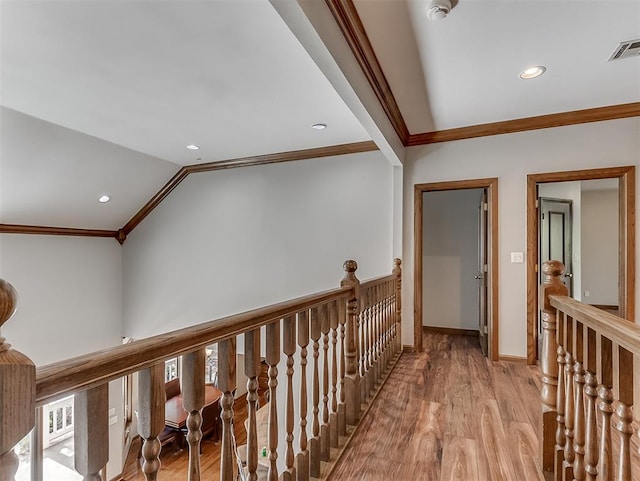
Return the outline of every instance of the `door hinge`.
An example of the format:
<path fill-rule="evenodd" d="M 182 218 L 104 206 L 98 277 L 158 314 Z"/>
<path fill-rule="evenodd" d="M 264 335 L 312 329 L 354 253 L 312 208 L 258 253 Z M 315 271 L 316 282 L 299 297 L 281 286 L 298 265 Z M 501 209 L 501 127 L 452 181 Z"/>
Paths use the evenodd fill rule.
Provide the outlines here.
<path fill-rule="evenodd" d="M 544 220 L 545 219 L 545 215 L 543 212 L 541 215 L 541 219 Z"/>
<path fill-rule="evenodd" d="M 538 264 L 535 264 L 535 271 L 537 274 L 538 270 Z"/>
<path fill-rule="evenodd" d="M 488 334 L 488 327 L 486 324 L 484 327 L 484 334 Z"/>
<path fill-rule="evenodd" d="M 483 270 L 486 274 L 488 271 L 488 264 L 484 264 L 483 266 Z"/>
<path fill-rule="evenodd" d="M 539 202 L 536 198 L 535 203 L 535 208 L 539 208 Z"/>
<path fill-rule="evenodd" d="M 488 211 L 488 203 L 484 202 L 486 203 L 483 203 L 483 209 L 484 211 Z"/>

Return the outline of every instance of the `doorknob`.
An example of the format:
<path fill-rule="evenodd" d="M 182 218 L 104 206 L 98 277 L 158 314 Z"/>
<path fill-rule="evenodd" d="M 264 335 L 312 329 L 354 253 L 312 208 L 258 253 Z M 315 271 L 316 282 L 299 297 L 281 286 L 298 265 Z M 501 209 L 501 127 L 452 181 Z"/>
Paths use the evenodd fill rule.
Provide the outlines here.
<path fill-rule="evenodd" d="M 565 273 L 564 276 L 568 278 L 572 278 L 573 276 L 573 274 L 571 273 Z"/>
<path fill-rule="evenodd" d="M 474 279 L 480 280 L 478 279 L 483 279 L 483 275 L 476 275 L 475 277 L 474 275 Z"/>

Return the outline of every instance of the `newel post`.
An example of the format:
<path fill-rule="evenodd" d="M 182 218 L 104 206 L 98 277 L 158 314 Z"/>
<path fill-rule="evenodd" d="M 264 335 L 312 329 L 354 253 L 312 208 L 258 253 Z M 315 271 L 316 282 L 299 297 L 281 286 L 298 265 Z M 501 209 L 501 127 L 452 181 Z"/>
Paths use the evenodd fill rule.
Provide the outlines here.
<path fill-rule="evenodd" d="M 542 389 L 541 394 L 543 417 L 543 438 L 541 443 L 543 467 L 544 471 L 553 472 L 554 468 L 555 439 L 557 423 L 557 410 L 556 406 L 558 381 L 557 343 L 556 334 L 557 329 L 556 310 L 550 303 L 550 296 L 564 296 L 568 295 L 567 287 L 562 283 L 561 276 L 564 272 L 564 265 L 559 261 L 551 260 L 542 263 L 542 271 L 545 277 L 540 291 L 542 310 L 541 322 L 542 326 L 542 351 L 540 357 L 540 366 L 542 377 Z"/>
<path fill-rule="evenodd" d="M 360 375 L 358 371 L 359 349 L 359 305 L 360 283 L 355 273 L 358 266 L 356 261 L 352 260 L 347 260 L 344 264 L 345 275 L 341 282 L 341 286 L 353 287 L 353 293 L 348 299 L 346 305 L 346 343 L 345 362 L 346 366 L 344 387 L 345 387 L 346 422 L 351 425 L 355 425 L 359 419 L 360 409 Z"/>
<path fill-rule="evenodd" d="M 400 258 L 394 258 L 394 266 L 392 273 L 396 278 L 395 289 L 396 287 L 395 298 L 395 319 L 396 325 L 395 334 L 396 338 L 395 340 L 397 344 L 395 349 L 399 352 L 402 351 L 402 320 L 401 316 L 402 306 L 402 270 L 401 266 L 402 262 Z"/>
<path fill-rule="evenodd" d="M 31 360 L 20 352 L 13 350 L 4 338 L 0 336 L 0 481 L 14 481 L 14 477 L 18 468 L 19 460 L 13 449 L 16 444 L 35 427 L 35 366 Z M 17 295 L 15 289 L 8 283 L 0 278 L 0 327 L 8 321 L 15 312 L 17 304 Z"/>

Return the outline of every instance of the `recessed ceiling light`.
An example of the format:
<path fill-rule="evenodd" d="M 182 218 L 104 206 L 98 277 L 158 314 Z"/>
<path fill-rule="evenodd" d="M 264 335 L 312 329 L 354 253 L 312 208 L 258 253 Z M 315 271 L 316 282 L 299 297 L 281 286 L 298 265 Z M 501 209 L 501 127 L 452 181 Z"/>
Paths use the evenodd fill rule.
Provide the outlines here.
<path fill-rule="evenodd" d="M 187 149 L 192 150 L 199 150 L 200 148 L 200 147 L 194 144 L 190 144 L 186 146 Z"/>
<path fill-rule="evenodd" d="M 317 130 L 324 130 L 327 126 L 327 125 L 322 123 L 312 124 L 311 128 Z"/>
<path fill-rule="evenodd" d="M 532 79 L 538 77 L 544 73 L 546 71 L 546 67 L 542 66 L 536 66 L 527 69 L 520 73 L 520 78 L 523 79 Z"/>
<path fill-rule="evenodd" d="M 110 198 L 108 195 L 103 195 L 97 200 L 101 203 L 105 203 L 109 202 Z"/>

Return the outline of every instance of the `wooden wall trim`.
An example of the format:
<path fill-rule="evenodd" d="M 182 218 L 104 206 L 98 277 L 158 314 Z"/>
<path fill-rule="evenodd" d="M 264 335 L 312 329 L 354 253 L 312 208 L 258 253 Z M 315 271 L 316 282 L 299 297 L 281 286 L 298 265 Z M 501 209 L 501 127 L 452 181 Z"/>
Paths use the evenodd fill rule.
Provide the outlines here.
<path fill-rule="evenodd" d="M 418 184 L 414 184 L 414 347 L 416 352 L 422 352 L 422 319 L 423 307 L 422 302 L 423 270 L 422 260 L 423 252 L 423 193 L 430 191 L 455 190 L 481 188 L 487 188 L 487 202 L 489 206 L 488 231 L 490 276 L 488 288 L 488 297 L 490 301 L 490 308 L 488 313 L 490 329 L 490 343 L 489 356 L 491 360 L 497 361 L 499 357 L 499 307 L 498 218 L 498 178 L 485 178 L 480 179 Z"/>
<path fill-rule="evenodd" d="M 195 164 L 185 167 L 188 173 L 208 172 L 217 170 L 277 163 L 350 154 L 366 152 L 378 150 L 377 145 L 372 141 L 359 142 L 308 149 L 253 156 L 226 160 L 200 164 Z"/>
<path fill-rule="evenodd" d="M 145 218 L 191 173 L 208 172 L 218 170 L 301 160 L 374 151 L 379 149 L 373 140 L 301 150 L 254 156 L 200 164 L 195 164 L 182 167 L 122 228 L 116 231 L 59 227 L 21 225 L 11 224 L 0 224 L 0 233 L 19 234 L 54 235 L 94 237 L 108 237 L 115 238 L 122 245 L 126 238 L 141 221 Z"/>
<path fill-rule="evenodd" d="M 619 201 L 620 210 L 619 263 L 619 281 L 620 289 L 619 294 L 620 317 L 635 321 L 635 166 L 616 167 L 533 174 L 527 175 L 527 338 L 527 362 L 534 365 L 537 359 L 535 332 L 537 312 L 538 286 L 537 272 L 538 252 L 538 216 L 535 204 L 537 197 L 537 184 L 542 183 L 616 178 L 620 178 Z"/>
<path fill-rule="evenodd" d="M 352 0 L 326 0 L 327 4 L 355 57 L 393 127 L 400 140 L 406 146 L 410 135 L 406 124 L 397 103 L 372 46 Z"/>
<path fill-rule="evenodd" d="M 243 167 L 261 165 L 332 156 L 351 154 L 379 150 L 374 141 L 364 141 L 353 143 L 336 145 L 324 147 L 253 156 L 226 160 L 206 163 L 189 165 L 182 168 L 144 205 L 129 221 L 122 229 L 126 236 L 164 200 L 189 174 Z"/>
<path fill-rule="evenodd" d="M 0 224 L 0 233 L 5 234 L 27 234 L 46 235 L 69 236 L 91 237 L 118 238 L 118 231 L 91 229 L 73 228 L 65 227 L 43 226 L 21 225 L 15 224 Z"/>
<path fill-rule="evenodd" d="M 145 205 L 123 226 L 122 230 L 126 236 L 147 216 L 186 178 L 189 173 L 186 167 L 182 167 Z"/>
<path fill-rule="evenodd" d="M 497 135 L 571 125 L 640 116 L 640 102 L 630 103 L 537 116 L 450 129 L 416 134 L 410 134 L 405 145 L 412 146 Z"/>

